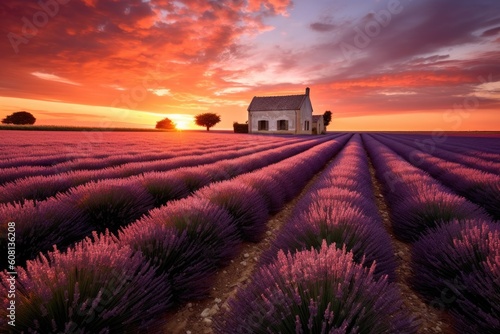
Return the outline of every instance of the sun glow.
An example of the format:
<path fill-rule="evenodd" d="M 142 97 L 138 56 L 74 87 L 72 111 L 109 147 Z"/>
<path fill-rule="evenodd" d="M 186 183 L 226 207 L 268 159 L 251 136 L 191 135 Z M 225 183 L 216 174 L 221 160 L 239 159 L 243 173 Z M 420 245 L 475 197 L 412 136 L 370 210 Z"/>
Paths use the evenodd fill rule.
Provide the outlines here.
<path fill-rule="evenodd" d="M 177 121 L 176 124 L 176 129 L 179 130 L 185 130 L 189 128 L 189 125 L 187 121 Z"/>

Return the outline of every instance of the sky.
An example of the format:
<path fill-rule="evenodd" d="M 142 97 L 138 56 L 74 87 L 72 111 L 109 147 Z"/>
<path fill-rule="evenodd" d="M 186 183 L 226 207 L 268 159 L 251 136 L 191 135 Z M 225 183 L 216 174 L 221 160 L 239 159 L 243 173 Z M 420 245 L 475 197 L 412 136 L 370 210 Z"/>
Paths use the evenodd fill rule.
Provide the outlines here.
<path fill-rule="evenodd" d="M 209 112 L 220 114 L 222 121 L 213 129 L 230 129 L 235 121 L 242 123 L 247 120 L 247 108 L 253 96 L 301 94 L 310 86 L 314 115 L 332 111 L 331 131 L 395 130 L 459 131 L 482 130 L 500 130 L 500 0 L 266 0 L 220 0 L 216 1 L 178 0 L 43 0 L 39 1 L 3 0 L 0 5 L 0 119 L 19 110 L 30 111 L 37 119 L 36 124 L 152 128 L 158 121 L 168 116 L 182 128 L 197 128 L 192 121 L 194 115 Z"/>

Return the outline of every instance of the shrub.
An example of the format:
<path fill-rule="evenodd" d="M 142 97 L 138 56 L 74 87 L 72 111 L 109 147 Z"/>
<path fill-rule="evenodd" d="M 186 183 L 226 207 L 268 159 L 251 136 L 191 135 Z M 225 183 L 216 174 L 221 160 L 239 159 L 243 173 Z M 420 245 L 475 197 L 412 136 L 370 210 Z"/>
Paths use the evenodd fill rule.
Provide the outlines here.
<path fill-rule="evenodd" d="M 58 192 L 66 190 L 74 185 L 69 178 L 58 175 L 51 175 L 49 176 L 36 176 L 28 177 L 16 180 L 16 181 L 7 183 L 2 186 L 2 191 L 0 191 L 0 202 L 8 203 L 6 202 L 33 200 L 43 200 L 58 193 Z"/>
<path fill-rule="evenodd" d="M 267 204 L 268 212 L 275 213 L 279 211 L 283 206 L 285 202 L 285 197 L 286 197 L 281 184 L 275 178 L 270 175 L 266 173 L 258 172 L 253 173 L 244 175 L 238 178 L 239 182 L 246 184 L 255 189 L 263 198 L 265 203 Z"/>
<path fill-rule="evenodd" d="M 361 191 L 363 186 L 356 180 L 351 177 L 337 177 L 335 176 L 330 179 L 326 179 L 326 178 L 321 180 L 316 183 L 315 187 L 316 189 L 323 188 L 336 188 L 347 189 L 353 191 Z"/>
<path fill-rule="evenodd" d="M 415 289 L 421 293 L 428 300 L 439 303 L 443 293 L 451 292 L 455 294 L 466 288 L 462 277 L 477 273 L 483 275 L 487 272 L 484 267 L 488 260 L 498 262 L 499 240 L 500 227 L 496 224 L 483 220 L 472 220 L 460 221 L 456 220 L 445 224 L 442 224 L 436 228 L 431 230 L 418 241 L 414 243 L 412 250 L 412 266 L 413 276 L 411 282 Z M 449 304 L 443 306 L 450 306 L 456 299 L 456 295 L 452 298 L 448 296 Z"/>
<path fill-rule="evenodd" d="M 490 251 L 487 260 L 479 263 L 480 269 L 468 275 L 462 275 L 463 285 L 466 289 L 457 289 L 457 286 L 452 286 L 454 292 L 457 296 L 457 307 L 450 311 L 455 321 L 455 327 L 458 333 L 494 333 L 499 331 L 500 327 L 500 239 L 498 231 L 488 235 L 487 239 L 482 241 L 489 243 Z"/>
<path fill-rule="evenodd" d="M 249 131 L 249 125 L 247 124 L 242 124 L 235 122 L 233 124 L 233 128 L 235 133 L 248 133 Z"/>
<path fill-rule="evenodd" d="M 230 181 L 228 182 L 216 183 L 202 189 L 196 193 L 196 197 L 204 199 L 205 198 L 211 202 L 218 205 L 227 210 L 232 217 L 234 225 L 238 231 L 240 238 L 247 241 L 256 242 L 260 241 L 265 231 L 268 216 L 265 203 L 263 199 L 257 191 L 249 186 L 243 184 L 238 181 Z"/>
<path fill-rule="evenodd" d="M 285 202 L 287 202 L 294 198 L 299 192 L 302 188 L 299 183 L 294 180 L 293 177 L 286 171 L 292 169 L 294 165 L 293 163 L 287 163 L 283 168 L 277 169 L 269 169 L 265 172 L 273 173 L 272 174 L 273 179 L 280 184 L 281 190 L 285 196 Z"/>
<path fill-rule="evenodd" d="M 155 276 L 155 271 L 140 253 L 133 253 L 132 248 L 116 244 L 109 235 L 98 236 L 94 233 L 94 241 L 88 238 L 77 244 L 65 254 L 56 249 L 47 255 L 33 261 L 28 261 L 26 269 L 17 267 L 16 330 L 27 332 L 48 333 L 74 332 L 85 333 L 112 333 L 138 330 L 152 324 L 171 303 L 169 299 L 169 287 L 162 276 Z M 2 272 L 2 290 L 6 288 L 8 275 Z M 5 322 L 6 316 L 2 314 L 0 322 Z M 5 304 L 0 313 L 7 309 Z"/>
<path fill-rule="evenodd" d="M 204 166 L 200 167 L 194 167 L 183 169 L 178 169 L 173 172 L 175 172 L 174 177 L 182 180 L 190 192 L 193 192 L 211 183 L 212 181 L 210 176 L 208 175 Z"/>
<path fill-rule="evenodd" d="M 395 272 L 396 264 L 389 236 L 381 225 L 364 215 L 359 209 L 349 206 L 349 202 L 333 202 L 325 200 L 311 203 L 308 211 L 293 218 L 287 223 L 278 237 L 272 244 L 269 250 L 262 255 L 262 264 L 268 264 L 273 262 L 280 250 L 292 253 L 313 248 L 317 250 L 321 248 L 322 243 L 326 241 L 327 245 L 334 245 L 340 249 L 344 248 L 353 253 L 353 259 L 358 263 L 363 264 L 369 268 L 375 261 L 377 265 L 374 271 L 374 276 L 378 278 L 387 274 L 392 282 L 395 278 Z"/>
<path fill-rule="evenodd" d="M 363 214 L 369 217 L 374 218 L 378 218 L 379 212 L 374 202 L 370 200 L 366 192 L 358 190 L 351 190 L 347 188 L 322 188 L 311 192 L 307 200 L 307 204 L 317 202 L 321 200 L 327 200 L 337 202 L 349 202 L 348 206 L 359 208 Z M 373 196 L 372 194 L 369 195 Z"/>
<path fill-rule="evenodd" d="M 179 201 L 171 202 L 166 206 L 150 211 L 149 215 L 136 222 L 119 232 L 119 241 L 124 243 L 139 251 L 157 267 L 158 273 L 163 274 L 170 283 L 172 294 L 172 300 L 176 303 L 186 300 L 204 298 L 209 293 L 212 277 L 218 266 L 225 264 L 238 253 L 240 243 L 238 233 L 232 222 L 231 216 L 222 208 L 206 200 L 191 197 Z"/>
<path fill-rule="evenodd" d="M 108 228 L 111 232 L 115 232 L 121 227 L 137 219 L 153 207 L 154 203 L 154 199 L 146 190 L 144 186 L 137 181 L 131 182 L 120 180 L 107 180 L 104 182 L 92 182 L 79 187 L 69 193 L 66 200 L 73 204 L 77 208 L 83 210 L 88 224 L 92 225 L 96 231 L 102 231 Z"/>
<path fill-rule="evenodd" d="M 497 199 L 500 198 L 500 183 L 497 177 L 494 181 L 490 182 L 486 181 L 473 183 L 463 192 L 464 196 L 468 196 L 471 200 L 485 208 L 485 209 L 495 220 L 500 221 L 500 206 Z"/>
<path fill-rule="evenodd" d="M 7 254 L 7 226 L 8 222 L 15 222 L 16 252 L 16 264 L 23 266 L 27 260 L 34 259 L 39 253 L 51 250 L 53 245 L 56 244 L 63 248 L 81 239 L 92 231 L 92 227 L 85 222 L 85 217 L 83 211 L 64 201 L 59 201 L 57 197 L 41 203 L 27 202 L 23 204 L 16 203 L 0 205 L 0 229 L 1 233 L 4 237 L 0 239 L 0 250 L 3 254 Z M 7 266 L 7 261 L 2 261 L 1 270 Z"/>
<path fill-rule="evenodd" d="M 216 318 L 215 325 L 217 333 L 345 333 L 417 333 L 414 321 L 404 309 L 396 286 L 391 284 L 384 278 L 377 280 L 373 277 L 374 266 L 367 268 L 353 262 L 353 255 L 324 242 L 319 250 L 304 251 L 291 255 L 280 252 L 277 261 L 260 269 L 246 288 L 238 292 L 235 298 L 229 301 L 230 310 L 221 318 Z"/>
<path fill-rule="evenodd" d="M 460 220 L 469 219 L 477 217 L 486 218 L 486 214 L 482 209 L 463 198 L 450 193 L 440 192 L 430 190 L 426 192 L 425 188 L 421 188 L 421 191 L 395 205 L 390 213 L 394 232 L 400 239 L 411 242 L 416 240 L 430 228 L 437 226 L 441 222 L 446 222 L 454 220 Z"/>
<path fill-rule="evenodd" d="M 139 177 L 139 179 L 148 192 L 154 199 L 154 206 L 158 207 L 165 204 L 169 201 L 177 199 L 180 199 L 189 195 L 189 190 L 183 181 L 175 176 L 175 172 L 153 172 L 145 174 L 143 177 Z"/>

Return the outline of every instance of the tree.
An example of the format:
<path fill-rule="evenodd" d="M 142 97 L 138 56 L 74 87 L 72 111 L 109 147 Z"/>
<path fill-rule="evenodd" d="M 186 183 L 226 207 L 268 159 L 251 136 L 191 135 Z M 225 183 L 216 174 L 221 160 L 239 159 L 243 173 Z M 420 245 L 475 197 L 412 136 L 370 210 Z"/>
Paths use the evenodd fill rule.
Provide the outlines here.
<path fill-rule="evenodd" d="M 324 115 L 323 113 L 324 124 L 325 128 L 330 124 L 332 115 L 331 111 L 325 111 Z"/>
<path fill-rule="evenodd" d="M 162 120 L 157 122 L 156 127 L 156 129 L 166 129 L 171 130 L 176 129 L 176 125 L 173 121 L 168 118 L 166 118 Z"/>
<path fill-rule="evenodd" d="M 18 111 L 20 112 L 15 112 L 12 114 L 3 119 L 2 122 L 4 124 L 27 125 L 31 125 L 35 123 L 36 122 L 36 118 L 30 113 L 25 111 Z"/>
<path fill-rule="evenodd" d="M 216 124 L 220 122 L 221 120 L 220 116 L 216 114 L 212 113 L 204 113 L 195 116 L 195 123 L 200 126 L 205 126 L 207 130 L 207 131 Z"/>

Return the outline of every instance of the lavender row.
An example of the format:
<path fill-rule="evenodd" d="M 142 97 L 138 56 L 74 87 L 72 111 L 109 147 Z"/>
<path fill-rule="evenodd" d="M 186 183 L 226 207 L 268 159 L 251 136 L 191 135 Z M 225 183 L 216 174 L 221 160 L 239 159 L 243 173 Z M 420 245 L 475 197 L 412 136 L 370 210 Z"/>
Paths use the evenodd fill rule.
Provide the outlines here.
<path fill-rule="evenodd" d="M 193 133 L 186 134 L 180 133 L 129 133 L 95 132 L 88 133 L 76 132 L 46 132 L 42 131 L 36 133 L 37 140 L 33 142 L 33 133 L 21 132 L 13 132 L 3 138 L 1 145 L 5 160 L 13 158 L 30 156 L 41 157 L 79 153 L 89 156 L 110 156 L 123 153 L 125 147 L 128 152 L 164 152 L 168 150 L 176 150 L 202 142 L 207 145 L 216 145 L 222 138 L 227 138 L 228 134 L 215 134 L 207 138 L 203 134 Z M 248 142 L 248 137 L 235 135 L 233 140 L 243 143 Z"/>
<path fill-rule="evenodd" d="M 217 183 L 202 189 L 186 199 L 173 202 L 152 211 L 149 215 L 120 231 L 118 239 L 111 236 L 94 237 L 77 244 L 65 253 L 56 251 L 36 260 L 28 262 L 26 269 L 18 268 L 19 275 L 18 284 L 25 288 L 18 290 L 19 300 L 17 311 L 28 316 L 16 318 L 16 329 L 23 331 L 54 332 L 69 332 L 77 323 L 79 332 L 93 333 L 102 332 L 146 331 L 160 330 L 155 326 L 165 310 L 184 301 L 199 298 L 208 294 L 211 280 L 216 269 L 235 256 L 242 240 L 260 240 L 264 231 L 269 208 L 264 198 L 275 195 L 276 190 L 289 181 L 289 175 L 308 175 L 295 184 L 297 194 L 304 185 L 332 156 L 338 152 L 347 140 L 348 135 L 316 146 L 301 154 L 264 168 L 255 173 L 244 175 L 233 180 Z M 270 173 L 276 174 L 276 179 L 265 187 L 253 188 L 250 181 Z M 8 284 L 5 273 L 2 278 L 2 289 L 6 291 Z M 0 320 L 4 325 L 7 318 L 3 313 Z M 281 195 L 284 200 L 288 195 L 282 191 Z M 2 307 L 1 313 L 6 312 L 7 307 Z M 47 275 L 54 278 L 47 281 Z"/>
<path fill-rule="evenodd" d="M 499 309 L 497 303 L 500 299 L 498 280 L 500 276 L 499 237 L 499 225 L 491 222 L 487 214 L 479 207 L 453 194 L 446 188 L 440 185 L 426 173 L 411 165 L 385 146 L 369 137 L 364 135 L 365 142 L 373 161 L 379 178 L 385 186 L 386 195 L 391 211 L 394 231 L 407 240 L 413 241 L 411 266 L 413 274 L 411 284 L 432 306 L 444 309 L 450 309 L 458 333 L 492 333 L 499 329 Z"/>
<path fill-rule="evenodd" d="M 151 332 L 159 315 L 172 306 L 169 284 L 143 256 L 130 248 L 119 244 L 110 235 L 96 236 L 92 239 L 88 238 L 78 244 L 67 252 L 56 250 L 34 261 L 28 261 L 26 269 L 20 267 L 16 268 L 17 276 L 10 276 L 5 270 L 1 275 L 0 293 L 6 297 L 12 283 L 16 285 L 16 296 L 15 333 L 106 333 Z M 6 334 L 9 330 L 8 322 L 8 298 L 2 298 L 0 314 L 0 327 Z"/>
<path fill-rule="evenodd" d="M 390 210 L 390 216 L 393 230 L 396 236 L 402 240 L 412 242 L 417 240 L 431 228 L 437 226 L 440 222 L 447 221 L 480 218 L 488 219 L 486 212 L 480 207 L 459 196 L 423 171 L 412 165 L 388 148 L 368 135 L 363 135 L 363 139 L 376 171 L 377 176 L 383 186 L 383 191 Z"/>
<path fill-rule="evenodd" d="M 277 137 L 251 138 L 247 136 L 232 134 L 217 134 L 209 137 L 192 134 L 187 137 L 178 137 L 173 134 L 167 136 L 150 138 L 146 140 L 141 140 L 145 134 L 139 137 L 131 135 L 125 138 L 117 137 L 112 137 L 105 141 L 93 141 L 70 144 L 67 137 L 52 141 L 50 145 L 44 146 L 37 140 L 36 148 L 33 144 L 21 145 L 12 144 L 4 148 L 0 168 L 5 168 L 29 166 L 50 166 L 70 164 L 76 159 L 100 159 L 105 160 L 109 159 L 110 163 L 114 163 L 114 158 L 125 159 L 133 159 L 147 152 L 153 159 L 155 155 L 171 154 L 175 156 L 183 153 L 186 147 L 190 149 L 211 150 L 220 147 L 221 139 L 228 140 L 226 136 L 231 136 L 231 144 L 246 147 L 257 144 L 274 144 L 301 139 L 295 138 L 281 138 Z M 26 151 L 26 146 L 30 147 L 30 151 Z M 76 167 L 67 166 L 74 169 L 83 167 Z"/>
<path fill-rule="evenodd" d="M 62 137 L 60 133 L 51 133 L 56 137 L 44 145 L 42 140 L 37 136 L 36 146 L 32 144 L 31 138 L 27 138 L 14 140 L 10 143 L 0 143 L 4 157 L 0 163 L 0 168 L 31 166 L 51 166 L 62 163 L 70 162 L 75 159 L 82 158 L 107 158 L 112 159 L 118 155 L 122 155 L 125 149 L 129 158 L 142 154 L 163 154 L 167 152 L 174 155 L 182 154 L 186 147 L 204 149 L 219 147 L 221 141 L 228 141 L 230 135 L 231 143 L 246 146 L 257 143 L 261 144 L 266 143 L 270 144 L 289 141 L 290 138 L 248 136 L 233 134 L 214 134 L 208 138 L 199 134 L 193 133 L 186 135 L 171 133 L 156 134 L 150 133 L 130 134 L 126 135 L 109 133 L 103 137 L 96 133 L 97 138 L 74 138 L 75 134 L 66 133 Z M 19 145 L 19 142 L 29 144 Z M 44 132 L 39 135 L 46 135 Z"/>
<path fill-rule="evenodd" d="M 62 163 L 53 164 L 46 166 L 35 165 L 21 166 L 0 169 L 0 185 L 8 182 L 12 182 L 19 178 L 24 178 L 32 176 L 47 176 L 65 173 L 73 171 L 94 170 L 109 168 L 124 168 L 125 164 L 142 162 L 166 160 L 176 157 L 183 156 L 209 154 L 220 151 L 221 146 L 210 148 L 191 148 L 187 151 L 175 153 L 170 152 L 166 153 L 145 153 L 132 155 L 129 153 L 116 156 L 106 157 L 90 157 L 73 159 Z M 240 150 L 246 146 L 240 145 L 232 145 L 228 150 Z"/>
<path fill-rule="evenodd" d="M 133 163 L 162 160 L 190 155 L 204 155 L 220 151 L 222 147 L 220 143 L 209 144 L 205 143 L 196 142 L 191 145 L 187 145 L 188 151 L 184 149 L 179 150 L 174 147 L 172 147 L 166 151 L 154 152 L 143 149 L 142 152 L 127 152 L 127 154 L 109 155 L 101 155 L 78 157 L 78 155 L 73 154 L 54 157 L 49 155 L 44 156 L 40 159 L 24 158 L 20 159 L 24 165 L 0 169 L 0 184 L 13 181 L 17 178 L 40 175 L 45 176 L 58 174 L 85 169 L 92 170 L 108 168 L 112 167 L 125 169 L 134 167 Z M 294 142 L 302 141 L 305 139 L 292 139 L 285 141 L 268 139 L 270 140 L 260 140 L 257 146 L 264 147 L 264 146 L 275 147 L 280 144 L 291 144 Z M 241 140 L 237 140 L 228 146 L 224 146 L 225 150 L 239 150 L 249 147 L 248 143 Z M 63 161 L 58 163 L 59 159 Z M 68 161 L 68 157 L 72 158 Z"/>
<path fill-rule="evenodd" d="M 420 239 L 413 247 L 411 268 L 414 274 L 411 283 L 428 301 L 434 307 L 440 309 L 448 309 L 454 320 L 454 327 L 458 333 L 500 333 L 500 224 L 485 220 L 476 219 L 461 221 L 457 220 L 441 225 Z"/>
<path fill-rule="evenodd" d="M 500 173 L 500 161 L 493 161 L 490 159 L 486 160 L 477 156 L 478 151 L 473 152 L 469 152 L 466 154 L 462 154 L 457 152 L 453 152 L 445 148 L 442 148 L 439 144 L 429 139 L 419 140 L 415 140 L 405 139 L 405 136 L 382 136 L 389 140 L 397 138 L 398 142 L 403 142 L 409 146 L 422 150 L 427 153 L 439 158 L 449 161 L 457 163 L 491 173 Z"/>
<path fill-rule="evenodd" d="M 216 152 L 213 152 L 196 156 L 184 155 L 170 159 L 155 161 L 130 163 L 117 167 L 100 170 L 89 170 L 75 171 L 48 176 L 39 176 L 29 177 L 8 183 L 0 187 L 0 203 L 5 203 L 17 201 L 36 200 L 43 200 L 58 193 L 66 191 L 71 188 L 82 185 L 88 182 L 109 179 L 116 179 L 155 171 L 160 172 L 166 171 L 182 167 L 189 167 L 211 163 L 226 159 L 232 159 L 272 149 L 291 147 L 307 143 L 307 141 L 285 145 L 276 144 L 272 145 L 257 145 L 251 148 L 230 150 L 230 149 L 221 151 L 220 147 Z"/>
<path fill-rule="evenodd" d="M 375 264 L 367 268 L 355 262 L 353 253 L 338 248 L 333 244 L 328 246 L 325 240 L 320 249 L 303 250 L 294 254 L 280 252 L 276 261 L 258 270 L 247 287 L 237 293 L 236 297 L 229 302 L 230 308 L 223 317 L 215 318 L 215 333 L 221 334 L 256 333 L 316 333 L 320 334 L 335 333 L 417 333 L 417 322 L 403 309 L 403 303 L 396 285 L 388 282 L 386 276 L 376 280 L 373 274 Z"/>
<path fill-rule="evenodd" d="M 151 211 L 149 215 L 121 230 L 118 237 L 123 242 L 138 250 L 155 261 L 155 265 L 168 273 L 173 291 L 172 299 L 177 303 L 205 297 L 209 291 L 211 280 L 215 271 L 238 253 L 238 248 L 242 241 L 257 242 L 261 240 L 266 228 L 267 218 L 270 212 L 281 209 L 281 207 L 272 207 L 266 201 L 270 196 L 281 198 L 274 203 L 284 203 L 299 193 L 310 178 L 323 167 L 330 158 L 341 149 L 347 138 L 319 145 L 301 154 L 252 173 L 240 176 L 232 180 L 212 184 L 198 191 L 192 196 Z M 269 183 L 257 185 L 254 181 L 259 179 L 261 175 L 274 175 Z M 290 177 L 301 175 L 287 191 L 281 187 L 288 182 Z M 225 212 L 207 214 L 206 210 L 221 210 Z"/>
<path fill-rule="evenodd" d="M 153 208 L 164 204 L 168 201 L 185 197 L 194 191 L 213 182 L 224 180 L 264 167 L 305 151 L 320 143 L 332 139 L 324 136 L 321 140 L 297 144 L 253 154 L 235 159 L 189 168 L 184 168 L 162 173 L 154 172 L 123 179 L 102 180 L 73 188 L 67 193 L 61 194 L 40 202 L 30 202 L 0 205 L 0 218 L 3 231 L 7 229 L 7 222 L 16 221 L 17 263 L 21 264 L 34 257 L 40 252 L 47 251 L 55 244 L 63 248 L 87 236 L 93 231 L 103 231 L 107 229 L 114 231 L 138 218 Z M 0 239 L 0 249 L 7 251 L 6 239 Z"/>
<path fill-rule="evenodd" d="M 434 133 L 429 135 L 401 134 L 396 135 L 393 137 L 403 138 L 424 144 L 429 144 L 433 143 L 441 148 L 453 152 L 473 156 L 481 157 L 482 159 L 489 160 L 500 161 L 499 153 L 500 153 L 497 143 L 498 139 L 498 135 L 486 136 L 481 137 L 480 135 L 474 136 L 469 136 L 465 133 L 458 135 L 448 135 L 445 133 Z"/>
<path fill-rule="evenodd" d="M 396 265 L 389 236 L 383 228 L 374 199 L 367 159 L 361 144 L 359 135 L 355 135 L 315 182 L 305 196 L 301 198 L 295 209 L 268 251 L 263 254 L 260 263 L 260 270 L 252 277 L 250 285 L 237 293 L 236 297 L 229 302 L 230 310 L 215 320 L 216 333 L 241 333 L 258 332 L 281 333 L 294 331 L 298 333 L 392 332 L 405 333 L 415 333 L 416 329 L 414 321 L 403 309 L 402 300 L 395 285 L 388 283 L 394 280 Z"/>
<path fill-rule="evenodd" d="M 495 220 L 500 220 L 500 173 L 496 174 L 486 172 L 464 166 L 460 164 L 444 160 L 398 142 L 379 137 L 375 137 L 414 165 L 424 170 L 441 182 L 473 202 L 483 207 Z"/>
<path fill-rule="evenodd" d="M 369 267 L 376 261 L 374 274 L 377 279 L 387 274 L 389 281 L 394 281 L 396 264 L 390 238 L 383 226 L 375 201 L 366 154 L 362 146 L 359 135 L 355 135 L 341 152 L 315 182 L 305 196 L 298 202 L 294 211 L 278 236 L 272 244 L 269 250 L 264 253 L 261 259 L 261 263 L 266 265 L 272 263 L 281 249 L 286 253 L 293 253 L 303 250 L 308 250 L 312 247 L 318 250 L 325 239 L 328 245 L 336 244 L 338 248 L 345 247 L 347 251 L 353 251 L 355 261 Z"/>

